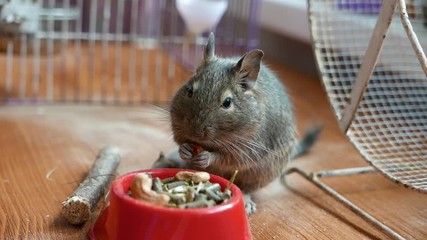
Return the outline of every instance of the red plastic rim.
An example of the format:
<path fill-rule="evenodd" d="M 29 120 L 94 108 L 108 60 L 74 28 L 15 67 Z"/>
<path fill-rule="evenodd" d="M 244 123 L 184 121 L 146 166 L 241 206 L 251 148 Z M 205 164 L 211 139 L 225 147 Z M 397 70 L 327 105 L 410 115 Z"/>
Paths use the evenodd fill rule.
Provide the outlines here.
<path fill-rule="evenodd" d="M 134 231 L 137 239 L 200 239 L 200 235 L 205 239 L 252 239 L 244 208 L 243 195 L 237 186 L 233 184 L 231 188 L 232 198 L 228 201 L 213 207 L 192 209 L 181 209 L 150 205 L 127 195 L 135 175 L 142 172 L 149 173 L 154 177 L 165 178 L 174 176 L 178 171 L 190 171 L 182 169 L 151 169 L 132 172 L 119 177 L 112 184 L 110 195 L 110 202 L 102 212 L 97 221 L 88 232 L 89 239 L 134 239 L 134 235 L 128 233 Z M 228 180 L 211 174 L 211 182 L 220 184 L 223 190 L 228 185 Z M 126 222 L 122 221 L 124 217 Z"/>

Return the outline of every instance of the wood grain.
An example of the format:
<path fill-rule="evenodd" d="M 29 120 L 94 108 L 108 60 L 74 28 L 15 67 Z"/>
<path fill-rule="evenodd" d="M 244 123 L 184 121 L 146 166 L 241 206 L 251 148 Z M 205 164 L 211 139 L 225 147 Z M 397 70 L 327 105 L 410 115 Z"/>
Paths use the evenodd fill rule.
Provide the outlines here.
<path fill-rule="evenodd" d="M 51 104 L 47 105 L 17 105 L 0 107 L 0 239 L 85 239 L 88 228 L 96 219 L 98 212 L 86 224 L 77 227 L 69 225 L 60 215 L 62 201 L 75 190 L 90 169 L 100 148 L 109 145 L 118 146 L 124 154 L 117 174 L 150 167 L 161 151 L 167 152 L 175 148 L 167 121 L 159 121 L 166 116 L 153 110 L 152 106 L 112 106 L 77 104 Z M 286 179 L 289 187 L 285 188 L 276 183 L 257 193 L 258 211 L 249 218 L 254 239 L 387 239 L 388 237 L 330 197 L 297 175 L 291 175 Z M 291 163 L 308 171 L 363 166 L 367 164 L 352 145 L 340 131 L 319 81 L 267 59 L 270 65 L 285 82 L 293 102 L 300 133 L 314 124 L 322 124 L 324 128 L 321 138 L 308 154 Z M 359 176 L 330 178 L 325 181 L 347 197 L 409 239 L 427 239 L 427 196 L 398 186 L 378 173 Z"/>

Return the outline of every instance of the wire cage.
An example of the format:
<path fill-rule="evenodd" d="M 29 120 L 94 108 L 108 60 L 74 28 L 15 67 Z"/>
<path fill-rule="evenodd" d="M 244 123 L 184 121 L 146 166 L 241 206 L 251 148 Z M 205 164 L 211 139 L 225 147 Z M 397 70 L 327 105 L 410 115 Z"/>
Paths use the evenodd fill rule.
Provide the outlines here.
<path fill-rule="evenodd" d="M 201 58 L 202 46 L 205 42 L 208 32 L 215 31 L 219 53 L 225 55 L 239 54 L 257 45 L 259 0 L 205 0 L 201 1 L 187 0 L 6 0 L 0 0 L 0 102 L 5 103 L 76 102 L 122 104 L 148 103 L 168 101 L 179 86 L 190 74 Z M 187 4 L 188 11 L 207 15 L 206 9 L 196 9 L 196 2 L 209 4 L 212 13 L 212 4 L 222 4 L 225 13 L 209 26 L 196 32 L 188 30 L 188 21 L 183 20 L 186 15 L 177 9 L 178 4 Z"/>
<path fill-rule="evenodd" d="M 327 95 L 342 129 L 360 153 L 373 167 L 332 170 L 308 174 L 299 169 L 291 169 L 288 173 L 297 172 L 314 183 L 394 238 L 403 239 L 403 237 L 361 209 L 320 180 L 320 178 L 330 176 L 341 176 L 373 172 L 380 172 L 393 181 L 411 189 L 427 193 L 427 63 L 423 49 L 427 44 L 427 0 L 309 0 L 309 18 L 314 50 L 319 71 Z"/>

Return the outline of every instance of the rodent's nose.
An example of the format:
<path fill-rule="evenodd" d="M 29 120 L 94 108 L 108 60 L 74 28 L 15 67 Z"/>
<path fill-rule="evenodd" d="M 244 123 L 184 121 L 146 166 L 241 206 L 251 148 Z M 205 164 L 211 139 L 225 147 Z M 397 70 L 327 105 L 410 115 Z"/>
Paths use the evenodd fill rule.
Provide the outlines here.
<path fill-rule="evenodd" d="M 208 130 L 207 126 L 200 126 L 202 127 L 197 127 L 193 128 L 193 132 L 196 137 L 200 139 L 206 139 L 208 136 Z"/>
<path fill-rule="evenodd" d="M 203 129 L 194 129 L 194 135 L 195 133 L 196 137 L 201 138 L 205 135 L 205 133 Z"/>

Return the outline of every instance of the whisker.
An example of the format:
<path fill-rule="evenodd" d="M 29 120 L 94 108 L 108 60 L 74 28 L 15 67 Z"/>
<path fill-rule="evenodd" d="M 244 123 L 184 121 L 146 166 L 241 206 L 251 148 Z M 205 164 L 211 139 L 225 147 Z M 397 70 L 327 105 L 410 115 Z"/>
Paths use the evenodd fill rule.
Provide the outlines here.
<path fill-rule="evenodd" d="M 223 140 L 225 144 L 224 145 L 225 148 L 231 152 L 235 153 L 237 154 L 233 156 L 239 159 L 240 160 L 235 162 L 241 163 L 246 166 L 250 166 L 255 162 L 253 158 L 237 144 L 227 140 Z"/>
<path fill-rule="evenodd" d="M 242 137 L 238 135 L 233 135 L 233 137 L 239 140 L 239 143 L 243 145 L 247 148 L 251 150 L 256 154 L 261 157 L 260 150 L 263 151 L 264 151 L 267 153 L 272 154 L 277 156 L 277 153 L 266 147 L 252 140 Z"/>
<path fill-rule="evenodd" d="M 261 157 L 260 153 L 251 147 L 247 145 L 243 142 L 238 141 L 238 142 L 241 146 L 251 150 L 251 152 L 257 159 Z M 254 160 L 252 159 L 251 159 L 252 161 Z M 245 150 L 244 152 L 246 152 Z M 249 155 L 248 153 L 247 155 Z"/>
<path fill-rule="evenodd" d="M 253 152 L 253 154 L 259 157 L 261 156 L 260 152 L 255 148 L 259 146 L 254 145 L 249 142 L 245 142 L 243 139 L 238 141 L 240 144 Z"/>
<path fill-rule="evenodd" d="M 169 107 L 167 106 L 149 104 L 146 107 L 137 109 L 137 112 L 140 113 L 138 117 L 145 120 L 156 120 L 161 121 L 170 122 L 170 114 Z"/>
<path fill-rule="evenodd" d="M 236 159 L 240 158 L 240 156 L 238 152 L 234 152 L 236 151 L 228 145 L 231 145 L 227 142 L 221 141 L 217 139 L 213 139 L 211 142 L 215 145 L 220 147 L 221 148 L 225 148 L 229 154 L 230 153 L 232 156 L 232 158 L 236 158 Z M 223 161 L 225 161 L 227 165 L 232 163 L 229 162 L 230 159 L 228 157 L 227 159 L 223 159 Z M 236 155 L 237 153 L 237 157 Z"/>

